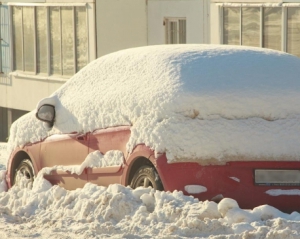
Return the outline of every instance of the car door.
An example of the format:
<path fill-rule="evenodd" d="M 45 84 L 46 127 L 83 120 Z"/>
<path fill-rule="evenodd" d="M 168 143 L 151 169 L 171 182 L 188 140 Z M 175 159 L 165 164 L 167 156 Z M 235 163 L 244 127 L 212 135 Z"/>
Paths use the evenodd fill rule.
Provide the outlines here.
<path fill-rule="evenodd" d="M 89 154 L 99 150 L 99 155 L 101 155 L 98 160 L 103 160 L 102 154 L 106 161 L 102 166 L 98 167 L 92 167 L 87 169 L 88 182 L 94 183 L 98 185 L 107 186 L 114 183 L 121 183 L 123 168 L 127 154 L 126 145 L 129 139 L 130 135 L 130 127 L 124 126 L 120 127 L 116 127 L 107 129 L 97 130 L 89 135 Z M 117 161 L 113 158 L 105 157 L 105 155 L 112 155 L 120 157 Z"/>
<path fill-rule="evenodd" d="M 75 189 L 79 187 L 83 187 L 87 180 L 87 175 L 85 167 L 80 173 L 80 166 L 84 161 L 88 153 L 88 134 L 80 135 L 75 133 L 73 134 L 69 134 L 53 135 L 47 138 L 43 141 L 41 145 L 40 158 L 40 163 L 42 168 L 47 167 L 54 167 L 51 174 L 44 176 L 53 184 L 57 184 L 62 186 L 67 189 Z"/>

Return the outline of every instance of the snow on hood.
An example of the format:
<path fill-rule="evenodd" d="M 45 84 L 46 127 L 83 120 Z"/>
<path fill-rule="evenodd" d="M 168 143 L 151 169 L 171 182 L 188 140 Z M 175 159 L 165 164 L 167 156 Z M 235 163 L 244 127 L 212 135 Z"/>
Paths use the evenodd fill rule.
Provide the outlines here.
<path fill-rule="evenodd" d="M 129 152 L 139 143 L 144 143 L 159 153 L 166 152 L 169 162 L 187 160 L 205 163 L 221 163 L 233 158 L 237 160 L 261 160 L 262 156 L 266 160 L 299 160 L 300 150 L 300 106 L 300 59 L 288 54 L 266 49 L 220 45 L 162 45 L 127 49 L 104 56 L 90 63 L 48 98 L 42 100 L 37 107 L 47 102 L 56 106 L 56 120 L 53 128 L 50 132 L 34 117 L 35 111 L 26 115 L 12 125 L 9 142 L 12 148 L 30 142 L 34 142 L 55 133 L 81 132 L 90 132 L 96 129 L 122 125 L 130 125 L 132 134 L 127 146 Z"/>

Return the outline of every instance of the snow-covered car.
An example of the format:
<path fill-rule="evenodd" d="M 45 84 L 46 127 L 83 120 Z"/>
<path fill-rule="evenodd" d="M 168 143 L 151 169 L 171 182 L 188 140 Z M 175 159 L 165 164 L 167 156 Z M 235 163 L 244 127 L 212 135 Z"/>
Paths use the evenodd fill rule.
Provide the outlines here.
<path fill-rule="evenodd" d="M 89 182 L 104 186 L 117 183 L 135 188 L 141 186 L 170 191 L 177 190 L 200 199 L 217 201 L 225 197 L 236 199 L 242 208 L 251 208 L 263 204 L 268 204 L 285 211 L 299 210 L 300 185 L 300 59 L 288 54 L 272 50 L 239 46 L 205 45 L 162 45 L 142 47 L 124 50 L 104 56 L 92 62 L 75 75 L 49 97 L 41 100 L 36 109 L 16 121 L 11 128 L 9 143 L 12 152 L 8 162 L 7 173 L 8 187 L 18 184 L 26 177 L 28 184 L 32 183 L 39 172 L 53 184 L 58 184 L 68 189 L 75 189 Z"/>

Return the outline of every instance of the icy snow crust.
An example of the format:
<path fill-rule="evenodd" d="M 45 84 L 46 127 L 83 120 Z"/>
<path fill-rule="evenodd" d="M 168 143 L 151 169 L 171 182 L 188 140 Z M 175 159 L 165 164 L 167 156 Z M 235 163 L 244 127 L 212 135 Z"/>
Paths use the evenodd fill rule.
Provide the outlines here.
<path fill-rule="evenodd" d="M 131 137 L 127 145 L 129 153 L 137 144 L 144 143 L 158 153 L 166 153 L 169 162 L 186 161 L 196 161 L 206 164 L 220 164 L 232 160 L 299 160 L 300 150 L 300 106 L 300 59 L 291 55 L 271 50 L 257 48 L 213 45 L 169 45 L 165 46 L 150 46 L 124 50 L 104 56 L 92 62 L 78 73 L 48 98 L 42 100 L 37 106 L 47 103 L 55 105 L 56 111 L 56 120 L 53 128 L 50 132 L 34 117 L 35 111 L 29 113 L 13 124 L 9 142 L 12 148 L 30 142 L 34 142 L 53 134 L 75 132 L 90 132 L 96 129 L 124 125 L 131 126 Z"/>

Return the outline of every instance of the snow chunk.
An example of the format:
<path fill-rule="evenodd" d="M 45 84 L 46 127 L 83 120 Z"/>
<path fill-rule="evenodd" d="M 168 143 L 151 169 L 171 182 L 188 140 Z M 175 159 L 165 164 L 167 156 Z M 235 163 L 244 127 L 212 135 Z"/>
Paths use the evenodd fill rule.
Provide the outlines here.
<path fill-rule="evenodd" d="M 9 156 L 8 145 L 7 143 L 1 143 L 0 141 L 0 171 L 4 166 L 5 164 L 6 166 L 7 161 Z"/>
<path fill-rule="evenodd" d="M 240 179 L 236 177 L 228 177 L 237 182 L 240 182 Z"/>
<path fill-rule="evenodd" d="M 124 156 L 122 151 L 116 150 L 112 150 L 105 153 L 105 155 L 103 155 L 100 151 L 96 150 L 98 151 L 91 152 L 87 157 L 84 163 L 83 162 L 83 166 L 88 167 L 103 167 L 118 166 L 123 165 Z"/>
<path fill-rule="evenodd" d="M 238 203 L 234 200 L 229 198 L 225 198 L 221 200 L 218 205 L 218 209 L 220 213 L 223 217 L 225 217 L 228 211 L 231 209 L 239 208 Z"/>
<path fill-rule="evenodd" d="M 6 175 L 6 171 L 4 170 L 0 170 L 0 193 L 3 192 L 5 192 L 7 190 Z"/>
<path fill-rule="evenodd" d="M 271 196 L 289 195 L 296 195 L 300 196 L 300 190 L 298 189 L 290 189 L 286 190 L 280 189 L 272 189 L 267 191 L 266 190 L 266 194 L 270 195 Z"/>
<path fill-rule="evenodd" d="M 203 186 L 199 185 L 186 185 L 184 188 L 186 192 L 188 192 L 190 194 L 196 194 L 200 193 L 208 191 L 207 190 L 207 188 Z"/>

